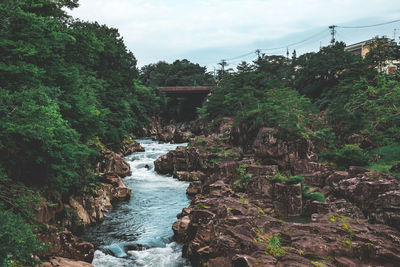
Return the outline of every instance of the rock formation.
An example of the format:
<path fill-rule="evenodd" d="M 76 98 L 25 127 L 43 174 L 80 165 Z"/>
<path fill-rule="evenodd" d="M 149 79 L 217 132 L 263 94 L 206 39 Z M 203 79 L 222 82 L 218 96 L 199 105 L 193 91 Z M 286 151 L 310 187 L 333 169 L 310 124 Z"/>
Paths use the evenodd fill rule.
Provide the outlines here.
<path fill-rule="evenodd" d="M 190 206 L 182 210 L 173 226 L 175 240 L 184 244 L 183 255 L 189 259 L 194 266 L 397 266 L 400 261 L 400 240 L 399 236 L 400 224 L 400 193 L 397 180 L 389 175 L 352 166 L 348 171 L 340 171 L 316 161 L 311 142 L 307 140 L 288 141 L 279 136 L 279 132 L 269 128 L 261 128 L 257 134 L 249 135 L 254 137 L 251 148 L 239 148 L 232 145 L 237 138 L 237 130 L 229 129 L 229 124 L 223 121 L 217 132 L 206 137 L 197 137 L 187 148 L 179 147 L 156 160 L 155 164 L 157 172 L 174 174 L 177 178 L 192 182 L 186 192 L 192 197 Z M 274 177 L 280 172 L 287 172 L 304 177 L 304 184 L 296 180 L 278 180 Z M 304 192 L 306 186 L 309 194 L 316 192 L 323 192 L 327 202 L 319 202 L 307 198 Z M 243 144 L 252 143 L 247 140 Z"/>

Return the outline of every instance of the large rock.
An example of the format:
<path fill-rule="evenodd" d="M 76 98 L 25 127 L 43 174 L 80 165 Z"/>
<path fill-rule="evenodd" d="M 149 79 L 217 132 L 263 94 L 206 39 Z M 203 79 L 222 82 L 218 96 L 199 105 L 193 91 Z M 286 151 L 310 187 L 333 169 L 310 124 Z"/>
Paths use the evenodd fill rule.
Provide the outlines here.
<path fill-rule="evenodd" d="M 124 141 L 123 145 L 120 150 L 121 154 L 124 156 L 126 156 L 136 152 L 143 152 L 145 151 L 141 144 L 129 137 L 125 140 Z"/>
<path fill-rule="evenodd" d="M 111 189 L 107 187 L 107 191 L 106 191 L 109 196 L 111 201 L 118 200 L 126 200 L 130 198 L 131 194 L 131 189 L 128 188 L 123 181 L 121 177 L 117 176 L 106 176 L 105 179 L 107 183 L 112 185 Z"/>
<path fill-rule="evenodd" d="M 248 194 L 249 194 L 263 198 L 267 197 L 268 198 L 272 198 L 273 190 L 273 182 L 271 181 L 271 177 L 276 175 L 278 171 L 278 166 L 274 165 L 256 165 L 252 164 L 254 165 L 250 165 L 246 168 L 246 172 L 251 174 L 252 176 L 248 183 L 247 190 Z"/>
<path fill-rule="evenodd" d="M 399 223 L 400 215 L 400 192 L 398 189 L 399 184 L 395 178 L 383 173 L 381 173 L 374 171 L 360 172 L 356 177 L 341 180 L 338 185 L 337 194 L 338 194 L 358 206 L 367 217 L 374 221 L 394 226 L 400 229 Z"/>
<path fill-rule="evenodd" d="M 50 228 L 38 236 L 41 242 L 51 245 L 49 249 L 39 254 L 40 258 L 44 258 L 52 256 L 57 256 L 80 261 L 91 262 L 94 256 L 94 246 L 90 243 L 82 241 L 77 237 L 67 230 L 60 232 L 59 233 L 56 229 Z"/>
<path fill-rule="evenodd" d="M 64 207 L 64 203 L 63 203 L 61 198 L 61 194 L 58 194 L 56 200 L 52 201 L 57 203 L 49 205 L 49 201 L 41 196 L 41 201 L 38 205 L 34 207 L 35 211 L 35 220 L 40 223 L 45 224 L 49 224 L 51 220 L 52 221 L 54 220 L 57 215 L 58 214 L 63 211 Z"/>
<path fill-rule="evenodd" d="M 106 176 L 109 183 L 101 183 L 101 189 L 96 191 L 96 194 L 92 195 L 87 194 L 85 195 L 71 195 L 67 204 L 65 204 L 65 208 L 70 215 L 70 217 L 64 219 L 63 224 L 65 227 L 82 228 L 95 224 L 104 220 L 104 213 L 111 208 L 111 202 L 129 199 L 131 193 L 131 189 L 127 188 L 122 179 L 119 177 Z"/>
<path fill-rule="evenodd" d="M 174 140 L 174 137 L 177 130 L 176 126 L 171 124 L 164 127 L 160 133 L 158 133 L 158 135 L 157 139 L 164 142 L 170 142 Z"/>
<path fill-rule="evenodd" d="M 275 183 L 274 188 L 274 202 L 275 212 L 279 214 L 282 218 L 286 218 L 296 216 L 300 216 L 302 212 L 302 191 L 301 184 L 289 184 L 291 185 L 280 183 Z"/>
<path fill-rule="evenodd" d="M 258 133 L 254 141 L 253 146 L 253 150 L 256 156 L 262 160 L 266 164 L 270 164 L 277 165 L 283 169 L 288 169 L 291 167 L 291 163 L 300 159 L 315 160 L 316 158 L 315 154 L 312 152 L 313 146 L 310 140 L 302 138 L 296 140 L 290 141 L 283 140 L 279 134 L 278 130 L 270 128 L 261 128 Z"/>
<path fill-rule="evenodd" d="M 115 176 L 125 177 L 131 174 L 130 165 L 118 154 L 108 150 L 104 152 L 104 157 L 103 161 L 98 164 L 98 170 L 101 174 L 106 175 L 117 175 Z"/>

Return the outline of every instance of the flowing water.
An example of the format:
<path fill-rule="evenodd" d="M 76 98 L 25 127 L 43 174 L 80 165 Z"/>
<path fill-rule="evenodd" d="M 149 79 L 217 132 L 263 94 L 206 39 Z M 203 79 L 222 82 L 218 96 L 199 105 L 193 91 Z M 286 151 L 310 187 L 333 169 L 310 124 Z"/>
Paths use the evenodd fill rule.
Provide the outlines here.
<path fill-rule="evenodd" d="M 186 195 L 186 189 L 189 184 L 175 179 L 170 176 L 160 175 L 154 171 L 154 160 L 170 151 L 175 149 L 178 145 L 170 144 L 162 144 L 149 140 L 137 140 L 145 148 L 145 152 L 135 153 L 125 158 L 131 166 L 132 176 L 124 178 L 124 182 L 132 191 L 131 200 L 113 205 L 113 209 L 108 213 L 104 222 L 85 231 L 82 238 L 94 244 L 97 249 L 92 263 L 96 267 L 142 266 L 173 267 L 190 266 L 181 256 L 181 246 L 171 240 L 173 234 L 172 225 L 176 219 L 176 215 L 185 207 L 189 206 L 189 200 Z M 137 249 L 143 246 L 150 248 L 142 250 Z"/>

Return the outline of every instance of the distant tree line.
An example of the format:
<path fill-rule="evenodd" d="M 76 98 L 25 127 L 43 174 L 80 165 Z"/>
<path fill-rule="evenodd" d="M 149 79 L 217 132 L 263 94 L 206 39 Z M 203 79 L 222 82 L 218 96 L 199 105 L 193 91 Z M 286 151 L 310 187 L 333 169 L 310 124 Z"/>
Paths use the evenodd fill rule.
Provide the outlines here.
<path fill-rule="evenodd" d="M 392 40 L 378 37 L 368 43 L 370 50 L 366 57 L 362 58 L 344 50 L 346 44 L 339 42 L 322 48 L 317 52 L 308 53 L 290 58 L 279 56 L 260 54 L 256 60 L 251 63 L 243 62 L 237 66 L 237 72 L 226 72 L 205 103 L 198 111 L 199 117 L 206 122 L 219 117 L 230 116 L 236 118 L 236 124 L 245 124 L 248 131 L 264 126 L 278 128 L 288 138 L 308 138 L 314 141 L 322 159 L 336 161 L 339 168 L 348 166 L 352 162 L 359 164 L 360 162 L 376 169 L 388 171 L 393 164 L 400 163 L 400 71 L 389 75 L 384 72 L 386 65 L 391 61 L 399 63 L 400 57 L 400 46 Z M 360 144 L 349 144 L 348 138 L 355 135 L 365 140 Z M 371 161 L 372 158 L 381 158 L 377 162 Z M 400 178 L 400 174 L 393 173 Z"/>

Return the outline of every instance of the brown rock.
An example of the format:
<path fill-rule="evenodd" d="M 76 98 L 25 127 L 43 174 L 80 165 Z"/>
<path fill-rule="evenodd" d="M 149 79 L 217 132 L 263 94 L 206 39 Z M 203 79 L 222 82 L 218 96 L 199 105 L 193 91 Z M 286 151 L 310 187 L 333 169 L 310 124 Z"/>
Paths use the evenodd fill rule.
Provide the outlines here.
<path fill-rule="evenodd" d="M 162 174 L 172 174 L 174 170 L 174 167 L 172 161 L 172 157 L 173 157 L 171 152 L 168 153 L 158 158 L 154 163 L 156 172 Z"/>
<path fill-rule="evenodd" d="M 131 138 L 127 138 L 124 142 L 122 147 L 120 151 L 123 156 L 126 156 L 132 154 L 136 152 L 143 152 L 145 151 L 141 144 Z"/>
<path fill-rule="evenodd" d="M 289 185 L 280 183 L 276 183 L 274 186 L 274 208 L 277 213 L 278 210 L 280 214 L 284 218 L 295 216 L 300 216 L 302 212 L 302 193 L 301 184 L 293 184 Z"/>
<path fill-rule="evenodd" d="M 131 174 L 130 167 L 130 165 L 118 154 L 111 151 L 106 151 L 104 155 L 104 160 L 100 164 L 99 169 L 100 173 L 102 173 L 106 175 L 123 177 L 127 176 Z"/>
<path fill-rule="evenodd" d="M 334 188 L 338 187 L 338 185 L 341 180 L 349 178 L 349 173 L 345 171 L 336 171 L 330 175 L 326 180 L 326 184 Z"/>
<path fill-rule="evenodd" d="M 312 143 L 308 140 L 304 139 L 299 139 L 292 141 L 288 142 L 283 140 L 279 135 L 278 130 L 270 128 L 261 128 L 258 133 L 254 141 L 253 146 L 253 150 L 256 156 L 262 160 L 266 164 L 274 164 L 278 165 L 281 169 L 289 169 L 292 163 L 301 159 L 313 160 L 316 159 L 315 155 L 312 151 L 313 147 Z"/>
<path fill-rule="evenodd" d="M 50 262 L 45 262 L 40 266 L 43 267 L 93 267 L 93 265 L 89 263 L 82 261 L 77 261 L 65 258 L 59 257 L 53 257 L 48 261 Z"/>
<path fill-rule="evenodd" d="M 174 143 L 184 143 L 189 142 L 191 138 L 194 135 L 189 131 L 185 131 L 177 130 L 175 133 L 173 140 L 174 140 Z"/>
<path fill-rule="evenodd" d="M 202 172 L 198 171 L 191 172 L 187 171 L 177 171 L 175 174 L 178 180 L 183 181 L 190 181 L 188 182 L 203 180 L 205 176 L 206 175 Z"/>
<path fill-rule="evenodd" d="M 54 220 L 57 214 L 63 211 L 64 207 L 64 203 L 63 205 L 61 198 L 61 195 L 57 195 L 57 204 L 53 205 L 49 205 L 48 202 L 45 198 L 41 197 L 41 201 L 35 208 L 35 217 L 36 221 L 43 224 L 47 224 L 51 221 Z"/>
<path fill-rule="evenodd" d="M 357 205 L 362 211 L 367 212 L 372 208 L 374 209 L 379 208 L 376 206 L 373 208 L 372 206 L 376 201 L 380 195 L 397 189 L 398 183 L 395 178 L 391 178 L 385 174 L 372 172 L 365 172 L 367 173 L 361 174 L 357 177 L 347 179 L 339 181 L 339 193 L 346 198 Z"/>
<path fill-rule="evenodd" d="M 179 242 L 183 242 L 188 241 L 188 230 L 190 223 L 190 219 L 188 215 L 185 216 L 179 219 L 174 223 L 172 227 L 174 234 L 174 239 Z"/>
<path fill-rule="evenodd" d="M 49 229 L 39 235 L 39 239 L 44 243 L 50 244 L 51 246 L 48 250 L 39 254 L 40 257 L 44 257 L 55 256 L 64 257 L 69 259 L 78 260 L 89 262 L 93 261 L 94 251 L 94 246 L 90 243 L 82 241 L 77 237 L 68 231 L 58 232 L 54 229 Z"/>
<path fill-rule="evenodd" d="M 201 184 L 201 182 L 197 181 L 193 182 L 192 182 L 187 189 L 186 194 L 187 192 L 187 195 L 191 196 L 195 196 L 197 194 L 201 193 L 202 189 Z"/>
<path fill-rule="evenodd" d="M 164 127 L 160 133 L 158 133 L 158 135 L 157 139 L 164 142 L 169 142 L 174 141 L 175 131 L 176 133 L 177 129 L 176 126 L 171 124 Z"/>

